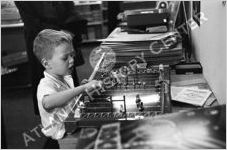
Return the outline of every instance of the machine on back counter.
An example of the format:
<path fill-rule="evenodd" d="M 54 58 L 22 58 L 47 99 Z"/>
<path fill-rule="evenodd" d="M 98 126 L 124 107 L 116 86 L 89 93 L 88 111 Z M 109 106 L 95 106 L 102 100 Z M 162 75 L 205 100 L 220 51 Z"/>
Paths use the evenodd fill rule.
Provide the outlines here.
<path fill-rule="evenodd" d="M 163 33 L 168 31 L 170 13 L 168 5 L 168 2 L 163 1 L 159 1 L 161 2 L 157 3 L 155 8 L 153 7 L 133 9 L 128 9 L 126 8 L 123 12 L 118 15 L 118 19 L 120 19 L 120 20 L 125 23 L 121 23 L 121 26 L 127 28 L 128 33 Z"/>
<path fill-rule="evenodd" d="M 155 32 L 167 32 L 168 28 L 168 20 L 169 14 L 167 11 L 167 9 L 145 9 L 143 10 L 135 10 L 131 12 L 131 13 L 127 15 L 127 27 L 132 30 L 128 30 L 129 32 L 131 31 L 132 33 L 133 29 L 140 29 L 142 31 L 147 32 L 145 31 L 149 32 L 149 29 L 152 27 L 156 27 L 156 29 L 158 25 L 159 29 L 163 29 Z M 133 30 L 135 31 L 137 30 Z"/>
<path fill-rule="evenodd" d="M 101 63 L 98 68 L 98 70 L 94 70 L 93 75 L 93 79 L 99 80 L 103 80 L 103 87 L 92 92 L 93 93 L 86 92 L 81 96 L 80 101 L 83 105 L 80 105 L 79 110 L 77 109 L 71 113 L 64 123 L 67 125 L 72 126 L 72 124 L 76 124 L 77 127 L 97 126 L 118 120 L 136 120 L 171 112 L 170 97 L 170 74 L 168 65 L 150 65 L 146 63 L 133 63 L 133 65 L 129 63 L 128 66 L 118 66 L 117 62 L 111 70 L 105 70 L 103 64 L 107 58 L 104 57 Z"/>

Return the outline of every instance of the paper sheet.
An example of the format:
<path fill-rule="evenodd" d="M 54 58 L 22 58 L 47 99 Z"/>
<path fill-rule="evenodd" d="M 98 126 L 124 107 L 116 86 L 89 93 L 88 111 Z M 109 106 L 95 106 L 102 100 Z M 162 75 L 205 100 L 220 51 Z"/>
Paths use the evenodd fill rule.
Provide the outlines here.
<path fill-rule="evenodd" d="M 116 123 L 114 123 L 103 125 L 100 130 L 95 142 L 95 149 L 121 149 L 122 147 L 121 142 L 120 127 L 120 123 L 118 122 Z"/>
<path fill-rule="evenodd" d="M 174 99 L 175 99 L 175 98 L 179 92 L 180 92 L 184 89 L 187 88 L 198 89 L 198 87 L 196 86 L 186 86 L 188 87 L 182 86 L 171 86 L 171 98 Z"/>
<path fill-rule="evenodd" d="M 192 88 L 185 88 L 177 94 L 174 98 L 173 100 L 174 100 L 187 103 L 195 105 L 202 106 L 206 101 L 212 92 L 209 90 L 204 90 Z"/>
<path fill-rule="evenodd" d="M 129 34 L 126 32 L 119 32 L 121 33 L 113 34 L 114 35 L 107 37 L 109 38 L 98 40 L 101 41 L 113 41 L 117 42 L 116 41 L 120 42 L 137 41 L 154 41 L 163 39 L 167 37 L 175 34 L 177 32 L 171 32 L 155 34 Z"/>

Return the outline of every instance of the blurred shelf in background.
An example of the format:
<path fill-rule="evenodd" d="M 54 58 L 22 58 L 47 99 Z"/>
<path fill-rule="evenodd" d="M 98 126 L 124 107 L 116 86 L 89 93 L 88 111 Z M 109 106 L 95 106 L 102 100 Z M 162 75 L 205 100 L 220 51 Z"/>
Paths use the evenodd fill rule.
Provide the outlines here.
<path fill-rule="evenodd" d="M 100 1 L 74 1 L 74 3 L 76 7 L 77 12 L 84 18 L 88 21 L 87 28 L 87 33 L 82 35 L 83 43 L 86 43 L 97 42 L 98 39 L 106 38 L 109 33 L 108 32 L 108 24 L 107 26 L 108 20 L 108 2 Z"/>

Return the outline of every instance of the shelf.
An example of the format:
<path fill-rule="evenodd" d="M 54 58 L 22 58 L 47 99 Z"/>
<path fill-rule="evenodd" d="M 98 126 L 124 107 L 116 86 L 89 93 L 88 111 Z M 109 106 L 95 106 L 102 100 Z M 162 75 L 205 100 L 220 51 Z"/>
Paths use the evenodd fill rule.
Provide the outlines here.
<path fill-rule="evenodd" d="M 98 25 L 102 25 L 103 21 L 96 21 L 92 22 L 88 22 L 87 26 L 88 25 L 89 26 Z"/>
<path fill-rule="evenodd" d="M 103 3 L 101 1 L 89 2 L 82 3 L 78 3 L 78 1 L 74 1 L 74 5 L 77 6 L 90 5 L 101 5 Z"/>
<path fill-rule="evenodd" d="M 11 68 L 1 67 L 1 76 L 4 75 L 10 74 L 15 72 L 19 69 L 17 68 Z"/>
<path fill-rule="evenodd" d="M 108 32 L 107 22 L 108 24 L 107 14 L 105 17 L 104 14 L 105 14 L 108 9 L 108 7 L 103 5 L 103 2 L 101 1 L 89 1 L 80 3 L 77 1 L 75 1 L 73 2 L 77 5 L 75 6 L 80 6 L 82 7 L 77 7 L 80 12 L 81 16 L 88 20 L 87 27 L 87 33 L 82 37 L 84 37 L 82 43 L 90 43 L 99 42 L 98 40 L 102 38 L 106 35 L 107 30 Z M 105 13 L 104 12 L 105 10 Z M 88 40 L 85 40 L 86 39 Z"/>
<path fill-rule="evenodd" d="M 27 53 L 26 51 L 21 51 L 23 52 L 18 52 L 6 55 L 7 56 L 2 57 L 1 62 L 2 60 L 2 65 L 6 67 L 15 66 L 15 65 L 23 63 L 28 62 L 28 58 Z"/>
<path fill-rule="evenodd" d="M 13 23 L 11 24 L 1 24 L 1 28 L 9 28 L 22 27 L 24 26 L 24 23 Z"/>
<path fill-rule="evenodd" d="M 83 40 L 82 42 L 83 44 L 90 43 L 101 43 L 101 41 L 97 41 L 101 39 L 92 39 L 90 40 Z"/>

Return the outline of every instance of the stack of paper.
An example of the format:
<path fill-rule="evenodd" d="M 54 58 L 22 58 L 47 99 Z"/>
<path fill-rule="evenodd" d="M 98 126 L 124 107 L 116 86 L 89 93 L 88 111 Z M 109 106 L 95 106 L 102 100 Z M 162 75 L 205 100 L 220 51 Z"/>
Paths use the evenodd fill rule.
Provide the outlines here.
<path fill-rule="evenodd" d="M 127 62 L 138 56 L 140 57 L 142 56 L 146 62 L 150 62 L 152 64 L 176 64 L 180 62 L 180 61 L 184 59 L 184 52 L 182 46 L 182 42 L 180 41 L 170 46 L 165 40 L 176 35 L 176 32 L 171 32 L 155 34 L 129 34 L 126 32 L 121 32 L 119 29 L 114 31 L 108 38 L 101 40 L 102 42 L 101 47 L 108 47 L 112 49 L 116 54 L 116 59 L 119 63 L 123 62 Z"/>
<path fill-rule="evenodd" d="M 173 100 L 177 101 L 191 104 L 199 106 L 203 106 L 206 101 L 211 94 L 212 92 L 210 90 L 206 89 L 200 89 L 197 87 L 171 87 L 171 91 L 172 99 Z"/>

